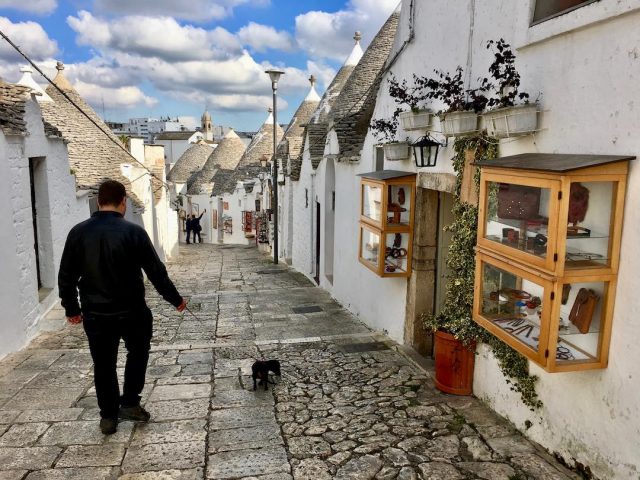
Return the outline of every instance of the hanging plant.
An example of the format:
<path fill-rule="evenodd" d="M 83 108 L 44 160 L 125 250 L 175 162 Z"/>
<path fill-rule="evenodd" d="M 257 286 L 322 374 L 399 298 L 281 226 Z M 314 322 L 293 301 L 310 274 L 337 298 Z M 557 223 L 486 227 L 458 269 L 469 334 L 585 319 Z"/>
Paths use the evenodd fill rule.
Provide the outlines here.
<path fill-rule="evenodd" d="M 487 41 L 487 49 L 493 49 L 494 59 L 489 68 L 490 79 L 484 78 L 481 84 L 488 90 L 492 90 L 493 94 L 489 99 L 488 104 L 489 111 L 484 116 L 486 127 L 490 135 L 500 138 L 527 135 L 537 131 L 537 105 L 529 103 L 530 94 L 520 91 L 521 78 L 515 66 L 515 55 L 511 47 L 504 39 Z"/>
<path fill-rule="evenodd" d="M 515 67 L 515 55 L 510 46 L 503 38 L 496 41 L 492 40 L 487 42 L 487 49 L 493 49 L 494 53 L 494 60 L 489 68 L 490 75 L 494 82 L 493 84 L 486 78 L 483 79 L 483 87 L 494 90 L 494 95 L 489 98 L 487 107 L 492 108 L 502 108 L 515 106 L 520 100 L 520 103 L 529 103 L 530 94 L 519 91 L 521 80 L 520 75 Z"/>
<path fill-rule="evenodd" d="M 511 389 L 519 393 L 524 404 L 533 410 L 542 405 L 535 390 L 535 384 L 537 377 L 529 375 L 527 359 L 500 340 L 476 324 L 472 318 L 472 311 L 474 292 L 475 260 L 475 250 L 477 235 L 478 207 L 460 200 L 460 196 L 465 165 L 465 151 L 474 150 L 475 159 L 492 159 L 498 156 L 497 141 L 483 134 L 477 136 L 458 138 L 454 144 L 453 166 L 457 177 L 453 211 L 453 223 L 445 228 L 453 234 L 447 257 L 447 265 L 451 271 L 447 281 L 444 307 L 439 315 L 422 314 L 422 318 L 426 329 L 433 331 L 441 330 L 452 334 L 466 345 L 476 342 L 482 342 L 490 346 Z M 474 177 L 475 189 L 479 190 L 480 174 L 478 169 Z"/>
<path fill-rule="evenodd" d="M 471 111 L 478 113 L 482 111 L 487 106 L 488 100 L 485 94 L 485 90 L 482 86 L 475 89 L 465 89 L 464 85 L 463 70 L 461 66 L 458 66 L 453 74 L 435 69 L 436 78 L 418 77 L 418 83 L 420 87 L 425 93 L 425 97 L 431 99 L 440 101 L 444 104 L 444 108 L 437 113 L 443 115 L 454 112 Z"/>

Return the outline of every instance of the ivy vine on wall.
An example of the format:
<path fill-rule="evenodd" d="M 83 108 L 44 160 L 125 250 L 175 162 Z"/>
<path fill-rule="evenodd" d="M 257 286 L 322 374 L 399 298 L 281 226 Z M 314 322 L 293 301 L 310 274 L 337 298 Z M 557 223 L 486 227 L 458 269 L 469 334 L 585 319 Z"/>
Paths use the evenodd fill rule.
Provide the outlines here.
<path fill-rule="evenodd" d="M 478 325 L 472 319 L 472 311 L 474 291 L 475 255 L 478 221 L 478 206 L 461 201 L 460 197 L 465 165 L 465 155 L 468 150 L 474 151 L 474 159 L 492 159 L 498 156 L 498 141 L 483 133 L 475 136 L 458 137 L 454 144 L 455 155 L 453 159 L 453 165 L 457 178 L 453 212 L 454 221 L 446 229 L 452 233 L 452 238 L 448 253 L 447 262 L 450 272 L 446 287 L 446 296 L 442 313 L 435 315 L 422 314 L 426 328 L 433 330 L 446 330 L 467 345 L 473 342 L 481 342 L 489 345 L 511 389 L 519 393 L 524 404 L 533 410 L 542 406 L 535 389 L 537 377 L 529 374 L 528 359 Z M 478 191 L 480 182 L 480 171 L 476 169 L 473 184 Z"/>

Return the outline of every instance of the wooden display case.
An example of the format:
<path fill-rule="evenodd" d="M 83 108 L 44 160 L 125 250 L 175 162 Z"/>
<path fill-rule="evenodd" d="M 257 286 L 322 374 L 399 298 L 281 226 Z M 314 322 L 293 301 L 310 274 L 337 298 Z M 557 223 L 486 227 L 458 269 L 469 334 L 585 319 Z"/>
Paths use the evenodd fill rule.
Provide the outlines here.
<path fill-rule="evenodd" d="M 361 179 L 360 231 L 359 240 L 359 261 L 368 268 L 381 277 L 408 277 L 411 273 L 411 263 L 412 253 L 416 181 L 416 175 L 401 171 L 386 170 L 359 175 Z"/>
<path fill-rule="evenodd" d="M 628 161 L 636 157 L 524 154 L 476 164 L 482 167 L 473 317 L 476 322 L 548 371 L 559 372 L 604 368 L 607 364 L 619 261 Z"/>

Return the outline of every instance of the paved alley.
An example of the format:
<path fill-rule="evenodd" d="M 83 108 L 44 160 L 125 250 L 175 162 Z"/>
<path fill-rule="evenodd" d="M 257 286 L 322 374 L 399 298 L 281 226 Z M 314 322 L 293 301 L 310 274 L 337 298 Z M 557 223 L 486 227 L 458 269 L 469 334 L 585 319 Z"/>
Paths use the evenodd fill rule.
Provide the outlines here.
<path fill-rule="evenodd" d="M 474 399 L 442 395 L 433 389 L 429 375 L 396 350 L 391 342 L 366 327 L 302 275 L 282 266 L 275 266 L 253 248 L 203 245 L 182 246 L 179 260 L 168 267 L 173 278 L 198 318 L 178 313 L 150 288 L 147 299 L 155 315 L 154 338 L 143 401 L 153 418 L 148 425 L 120 422 L 117 434 L 105 438 L 99 431 L 97 406 L 92 381 L 92 365 L 82 327 L 69 327 L 37 337 L 28 348 L 0 361 L 0 480 L 116 479 L 131 480 L 261 479 L 266 480 L 305 479 L 467 479 L 508 480 L 577 478 Z M 255 358 L 280 360 L 284 372 L 277 387 L 253 392 L 249 369 Z"/>

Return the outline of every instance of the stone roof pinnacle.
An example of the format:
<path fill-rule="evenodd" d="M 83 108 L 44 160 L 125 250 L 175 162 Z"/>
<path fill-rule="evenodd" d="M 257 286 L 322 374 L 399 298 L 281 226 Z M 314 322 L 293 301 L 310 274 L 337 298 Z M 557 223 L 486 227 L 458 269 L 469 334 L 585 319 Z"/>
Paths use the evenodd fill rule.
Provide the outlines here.
<path fill-rule="evenodd" d="M 268 116 L 264 123 L 265 125 L 269 125 L 274 123 L 273 114 L 273 110 L 270 106 L 268 109 L 269 116 L 268 114 Z"/>
<path fill-rule="evenodd" d="M 32 92 L 36 94 L 38 102 L 50 102 L 54 101 L 51 98 L 39 84 L 33 79 L 32 75 L 33 69 L 29 66 L 24 66 L 20 68 L 20 72 L 23 73 L 22 78 L 16 83 L 24 86 L 31 88 Z"/>
<path fill-rule="evenodd" d="M 315 88 L 316 78 L 314 75 L 311 75 L 309 79 L 311 86 L 310 90 L 304 101 L 313 102 L 319 102 L 321 99 L 317 92 Z"/>
<path fill-rule="evenodd" d="M 63 70 L 66 68 L 62 62 L 58 61 L 56 65 L 56 68 L 58 72 L 56 76 L 53 81 L 54 84 L 63 90 L 69 91 L 73 91 L 73 87 L 63 74 Z"/>
<path fill-rule="evenodd" d="M 356 31 L 354 36 L 355 44 L 353 49 L 351 53 L 343 65 L 347 66 L 354 66 L 358 64 L 364 53 L 361 47 L 360 42 L 362 38 L 361 32 Z"/>

